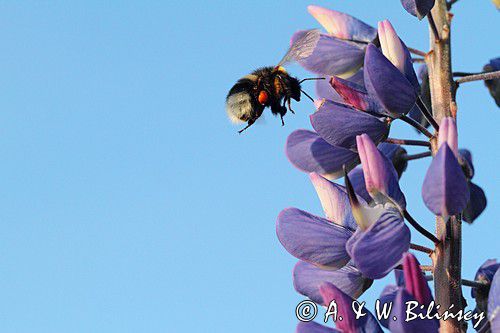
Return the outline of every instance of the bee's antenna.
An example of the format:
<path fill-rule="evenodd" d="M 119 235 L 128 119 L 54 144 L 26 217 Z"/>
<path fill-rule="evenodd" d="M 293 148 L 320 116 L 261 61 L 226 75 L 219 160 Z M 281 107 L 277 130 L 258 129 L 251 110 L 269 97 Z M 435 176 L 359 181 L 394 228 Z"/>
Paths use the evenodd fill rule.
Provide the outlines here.
<path fill-rule="evenodd" d="M 303 90 L 301 88 L 301 92 L 306 96 L 314 103 L 314 99 Z"/>
<path fill-rule="evenodd" d="M 305 81 L 312 80 L 323 80 L 327 78 L 322 77 L 318 77 L 316 78 L 306 78 L 299 81 L 299 84 Z"/>

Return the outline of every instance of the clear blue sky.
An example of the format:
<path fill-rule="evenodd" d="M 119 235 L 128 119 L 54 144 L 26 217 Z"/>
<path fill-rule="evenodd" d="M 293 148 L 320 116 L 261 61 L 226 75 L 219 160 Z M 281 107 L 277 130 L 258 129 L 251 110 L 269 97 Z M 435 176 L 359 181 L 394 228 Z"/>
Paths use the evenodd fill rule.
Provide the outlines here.
<path fill-rule="evenodd" d="M 266 121 L 240 136 L 226 118 L 224 107 L 225 95 L 233 83 L 255 67 L 275 64 L 283 54 L 294 30 L 319 26 L 306 11 L 307 1 L 205 1 L 69 2 L 1 2 L 0 7 L 0 152 L 2 159 L 0 166 L 0 332 L 293 332 L 295 326 L 294 307 L 303 298 L 292 289 L 291 270 L 295 261 L 280 245 L 275 235 L 275 220 L 281 209 L 292 205 L 318 214 L 322 211 L 308 178 L 289 164 L 284 154 L 285 137 L 296 128 L 311 128 L 307 117 L 314 107 L 306 101 L 296 106 L 297 115 L 286 116 L 284 129 L 279 120 L 267 114 Z M 461 87 L 458 98 L 460 146 L 472 148 L 476 169 L 475 181 L 485 189 L 490 205 L 474 226 L 464 225 L 464 277 L 473 278 L 476 268 L 485 260 L 499 255 L 497 219 L 500 213 L 498 130 L 500 113 L 480 82 Z M 453 60 L 456 70 L 477 71 L 491 58 L 500 55 L 500 46 L 493 36 L 499 15 L 489 0 L 462 0 L 457 4 L 453 24 Z M 427 46 L 427 25 L 406 14 L 397 0 L 316 1 L 320 5 L 346 11 L 374 25 L 380 19 L 390 19 L 407 44 L 424 50 Z M 431 230 L 433 219 L 421 202 L 420 187 L 428 161 L 413 162 L 401 180 L 411 212 Z M 379 281 L 362 297 L 371 305 L 387 281 Z M 399 124 L 392 132 L 394 137 L 415 137 L 413 130 Z M 302 77 L 307 74 L 294 65 L 289 70 Z M 414 233 L 416 242 L 428 243 Z M 313 83 L 305 87 L 313 94 Z"/>

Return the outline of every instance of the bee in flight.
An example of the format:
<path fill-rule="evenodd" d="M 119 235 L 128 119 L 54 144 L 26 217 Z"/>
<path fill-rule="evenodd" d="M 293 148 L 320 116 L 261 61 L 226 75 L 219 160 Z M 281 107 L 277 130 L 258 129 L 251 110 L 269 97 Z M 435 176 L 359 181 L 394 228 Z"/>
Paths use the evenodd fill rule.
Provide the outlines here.
<path fill-rule="evenodd" d="M 283 116 L 289 111 L 294 113 L 291 107 L 291 98 L 300 102 L 301 92 L 305 94 L 309 99 L 314 100 L 300 88 L 303 81 L 317 78 L 304 79 L 299 81 L 298 79 L 289 75 L 283 67 L 284 64 L 293 61 L 297 61 L 309 57 L 313 52 L 317 44 L 320 37 L 320 30 L 308 30 L 303 32 L 292 43 L 286 54 L 278 64 L 274 67 L 265 67 L 257 69 L 250 74 L 238 80 L 236 84 L 231 88 L 226 98 L 226 109 L 229 119 L 236 123 L 247 122 L 247 126 L 238 132 L 239 134 L 251 126 L 262 114 L 266 107 L 270 107 L 271 111 L 275 115 L 280 115 L 282 123 L 284 126 Z"/>

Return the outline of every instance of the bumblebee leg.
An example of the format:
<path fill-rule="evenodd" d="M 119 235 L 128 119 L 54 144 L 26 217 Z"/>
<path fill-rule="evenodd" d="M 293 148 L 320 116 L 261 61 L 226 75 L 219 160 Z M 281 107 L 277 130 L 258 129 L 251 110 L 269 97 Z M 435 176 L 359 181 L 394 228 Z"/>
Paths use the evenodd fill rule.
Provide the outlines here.
<path fill-rule="evenodd" d="M 288 108 L 288 109 L 291 113 L 295 114 L 295 112 L 291 107 L 291 100 L 289 97 L 287 100 Z"/>
<path fill-rule="evenodd" d="M 240 134 L 247 129 L 252 125 L 255 123 L 255 119 L 250 119 L 248 122 L 247 126 L 242 129 L 239 131 L 237 132 Z"/>
<path fill-rule="evenodd" d="M 286 107 L 284 106 L 283 106 L 280 111 L 280 113 L 279 113 L 281 118 L 282 124 L 283 127 L 285 123 L 284 122 L 283 118 L 287 111 Z"/>

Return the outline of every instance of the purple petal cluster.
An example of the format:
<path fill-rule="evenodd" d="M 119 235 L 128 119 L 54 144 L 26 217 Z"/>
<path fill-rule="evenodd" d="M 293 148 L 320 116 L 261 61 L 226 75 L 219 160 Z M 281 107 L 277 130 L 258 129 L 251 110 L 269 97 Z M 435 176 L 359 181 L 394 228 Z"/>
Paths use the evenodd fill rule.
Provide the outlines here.
<path fill-rule="evenodd" d="M 498 107 L 500 107 L 500 79 L 496 78 L 498 79 L 485 80 L 485 84 L 487 87 L 491 95 L 494 99 Z M 500 70 L 500 57 L 498 58 L 492 59 L 488 64 L 484 66 L 484 71 L 487 72 L 491 72 Z"/>
<path fill-rule="evenodd" d="M 458 160 L 457 128 L 455 122 L 452 118 L 443 118 L 440 126 L 440 130 L 438 140 L 439 149 L 436 155 L 433 159 L 425 177 L 422 189 L 422 194 L 424 202 L 431 211 L 446 218 L 449 216 L 461 213 L 466 207 L 469 200 L 470 194 L 466 179 Z"/>
<path fill-rule="evenodd" d="M 424 275 L 420 268 L 420 264 L 414 255 L 406 253 L 404 257 L 403 263 L 404 281 L 399 281 L 398 285 L 390 285 L 386 287 L 379 298 L 382 303 L 392 303 L 392 307 L 389 319 L 395 316 L 398 318 L 406 318 L 405 312 L 407 307 L 407 302 L 416 301 L 420 305 L 424 305 L 426 309 L 433 301 L 432 294 Z M 423 332 L 429 333 L 438 332 L 439 326 L 439 322 L 435 319 L 428 319 L 426 320 L 415 320 L 406 322 L 405 320 L 382 320 L 380 323 L 394 333 Z M 419 309 L 424 313 L 426 311 Z M 415 312 L 419 311 L 416 308 Z"/>
<path fill-rule="evenodd" d="M 420 89 L 419 83 L 412 65 L 411 56 L 406 46 L 400 39 L 396 33 L 390 22 L 386 20 L 379 23 L 379 35 L 381 50 L 373 44 L 368 45 L 364 63 L 364 80 L 366 88 L 370 95 L 375 96 L 379 103 L 390 116 L 397 118 L 410 112 L 415 105 Z"/>
<path fill-rule="evenodd" d="M 457 126 L 453 117 L 443 118 L 439 126 L 432 117 L 429 73 L 424 65 L 417 78 L 410 52 L 389 21 L 380 21 L 376 29 L 349 15 L 317 6 L 308 6 L 309 12 L 325 29 L 311 55 L 298 61 L 304 68 L 327 79 L 316 81 L 316 111 L 309 116 L 313 131 L 302 129 L 292 132 L 287 139 L 286 154 L 292 164 L 309 175 L 324 212 L 324 218 L 297 208 L 286 208 L 279 214 L 276 224 L 277 237 L 285 249 L 298 260 L 293 270 L 293 286 L 298 293 L 327 308 L 332 300 L 336 301 L 342 321 L 337 321 L 335 329 L 314 322 L 298 323 L 296 333 L 355 332 L 383 332 L 372 313 L 356 319 L 351 304 L 369 288 L 375 279 L 380 279 L 395 271 L 398 284 L 387 286 L 379 299 L 393 304 L 389 318 L 380 323 L 392 332 L 439 332 L 439 321 L 435 319 L 404 321 L 408 302 L 419 302 L 415 312 L 425 314 L 434 302 L 427 280 L 416 257 L 409 252 L 410 247 L 428 253 L 434 259 L 433 250 L 411 243 L 411 233 L 405 222 L 405 217 L 416 230 L 427 236 L 439 248 L 440 240 L 420 226 L 407 212 L 407 202 L 398 182 L 410 160 L 432 156 L 430 151 L 410 155 L 400 146 L 387 142 L 395 142 L 437 148 L 423 181 L 422 198 L 429 210 L 445 218 L 461 214 L 463 220 L 472 223 L 486 207 L 486 198 L 483 190 L 471 181 L 475 172 L 470 150 L 458 149 Z M 471 296 L 477 300 L 476 311 L 488 312 L 488 327 L 500 331 L 500 264 L 490 259 L 479 270 L 474 281 L 486 287 L 474 289 Z M 429 142 L 388 139 L 391 123 L 398 119 L 407 123 L 429 138 Z M 428 15 L 434 4 L 434 0 L 401 0 L 405 9 L 420 19 Z M 490 91 L 496 99 L 499 82 L 487 82 Z M 500 65 L 495 58 L 486 70 L 497 70 Z M 345 187 L 332 181 L 345 176 Z M 425 130 L 431 122 L 435 133 Z M 298 32 L 291 41 L 302 33 Z"/>
<path fill-rule="evenodd" d="M 412 15 L 417 17 L 420 20 L 426 16 L 434 6 L 435 0 L 401 0 L 401 2 L 406 11 Z"/>
<path fill-rule="evenodd" d="M 466 206 L 462 213 L 462 219 L 468 223 L 473 223 L 479 216 L 483 212 L 487 205 L 487 199 L 485 193 L 482 188 L 473 182 L 472 182 L 475 172 L 473 163 L 472 159 L 472 155 L 470 151 L 466 149 L 459 149 L 459 162 L 461 165 L 467 180 L 469 191 L 469 201 Z"/>
<path fill-rule="evenodd" d="M 376 29 L 361 21 L 347 14 L 317 6 L 309 6 L 308 9 L 311 14 L 325 29 L 327 33 L 321 35 L 320 39 L 312 55 L 300 61 L 300 64 L 309 71 L 322 75 L 333 75 L 345 77 L 349 77 L 356 73 L 363 65 L 364 55 L 367 43 L 371 42 L 376 39 L 377 35 Z M 292 41 L 296 38 L 297 34 L 292 37 Z"/>

